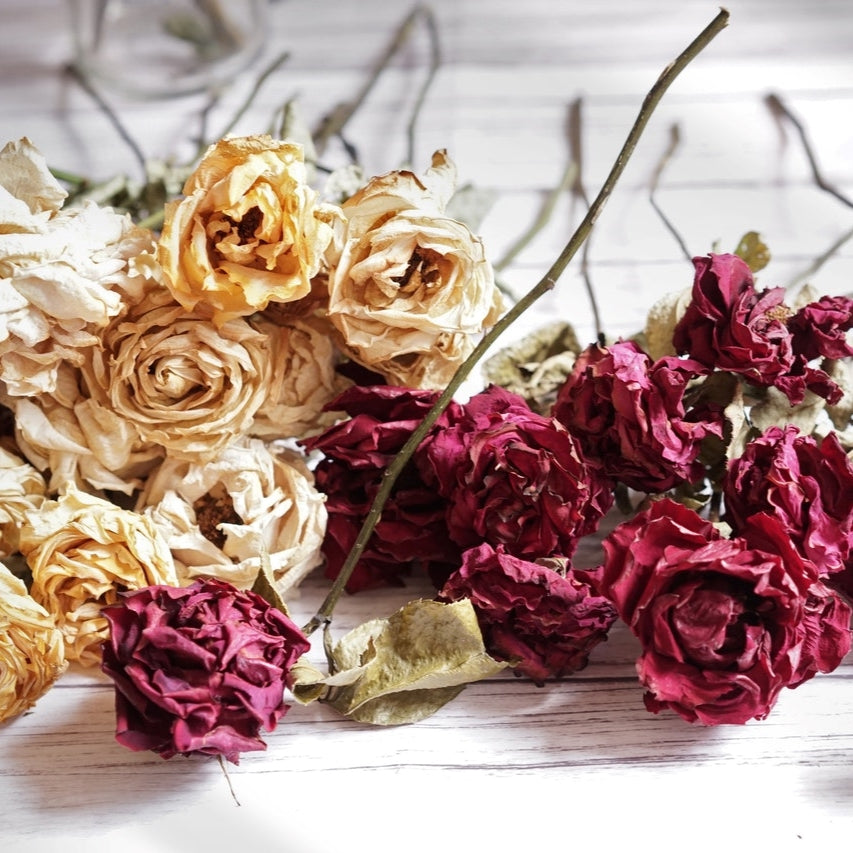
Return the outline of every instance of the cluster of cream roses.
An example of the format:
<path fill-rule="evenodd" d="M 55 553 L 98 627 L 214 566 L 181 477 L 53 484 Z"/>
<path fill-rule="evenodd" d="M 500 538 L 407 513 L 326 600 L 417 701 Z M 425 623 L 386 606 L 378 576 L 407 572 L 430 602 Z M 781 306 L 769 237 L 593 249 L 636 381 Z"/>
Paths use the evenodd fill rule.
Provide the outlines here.
<path fill-rule="evenodd" d="M 423 176 L 400 170 L 371 180 L 341 204 L 323 200 L 310 185 L 301 146 L 263 136 L 223 139 L 209 149 L 185 185 L 183 197 L 168 203 L 160 235 L 92 202 L 64 209 L 65 194 L 34 145 L 23 139 L 0 150 L 0 556 L 16 573 L 0 563 L 0 720 L 17 715 L 42 695 L 70 662 L 97 664 L 108 627 L 100 611 L 127 590 L 155 584 L 185 585 L 198 577 L 215 577 L 249 589 L 267 557 L 279 592 L 285 596 L 320 562 L 327 512 L 306 460 L 294 442 L 326 428 L 337 416 L 325 408 L 346 386 L 340 363 L 351 360 L 388 383 L 430 389 L 443 386 L 502 308 L 482 243 L 444 211 L 455 184 L 455 167 L 441 151 Z M 29 589 L 18 577 L 30 572 Z"/>

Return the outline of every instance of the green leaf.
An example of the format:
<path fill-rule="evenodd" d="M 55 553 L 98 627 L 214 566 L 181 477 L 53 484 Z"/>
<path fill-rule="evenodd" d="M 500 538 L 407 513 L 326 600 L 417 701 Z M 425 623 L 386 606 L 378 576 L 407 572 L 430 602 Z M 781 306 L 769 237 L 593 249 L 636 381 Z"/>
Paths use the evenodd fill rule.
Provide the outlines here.
<path fill-rule="evenodd" d="M 473 607 L 468 600 L 446 603 L 428 600 L 417 600 L 407 604 L 389 618 L 372 620 L 357 627 L 342 638 L 333 649 L 333 673 L 325 677 L 310 666 L 294 671 L 294 694 L 300 702 L 321 698 L 347 717 L 375 725 L 397 725 L 415 722 L 430 716 L 461 692 L 466 684 L 499 673 L 507 664 L 492 659 L 486 652 Z"/>
<path fill-rule="evenodd" d="M 754 273 L 766 267 L 770 260 L 771 256 L 768 248 L 762 241 L 759 234 L 753 231 L 749 231 L 741 239 L 734 253 L 742 258 L 747 264 L 752 272 Z"/>

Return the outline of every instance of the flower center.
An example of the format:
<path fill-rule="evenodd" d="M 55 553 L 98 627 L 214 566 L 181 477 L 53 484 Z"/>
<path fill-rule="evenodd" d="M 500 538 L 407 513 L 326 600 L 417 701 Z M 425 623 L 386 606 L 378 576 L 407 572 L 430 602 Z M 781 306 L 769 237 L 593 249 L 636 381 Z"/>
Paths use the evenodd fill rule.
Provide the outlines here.
<path fill-rule="evenodd" d="M 220 549 L 224 547 L 226 540 L 226 535 L 218 526 L 223 523 L 234 524 L 242 524 L 243 520 L 236 512 L 230 495 L 220 487 L 213 490 L 203 495 L 194 502 L 193 506 L 196 516 L 196 522 L 202 535 Z"/>

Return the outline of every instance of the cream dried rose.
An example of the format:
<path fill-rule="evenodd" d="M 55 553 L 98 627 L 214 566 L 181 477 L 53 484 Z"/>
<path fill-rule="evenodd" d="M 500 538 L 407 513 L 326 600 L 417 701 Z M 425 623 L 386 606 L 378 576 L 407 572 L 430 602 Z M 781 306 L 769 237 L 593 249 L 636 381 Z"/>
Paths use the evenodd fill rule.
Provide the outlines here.
<path fill-rule="evenodd" d="M 19 527 L 27 510 L 38 508 L 46 499 L 46 483 L 40 472 L 16 454 L 0 445 L 0 558 L 10 556 L 18 551 Z"/>
<path fill-rule="evenodd" d="M 63 363 L 58 369 L 55 391 L 26 398 L 9 397 L 0 393 L 0 400 L 14 412 L 16 441 L 20 451 L 33 466 L 48 477 L 48 492 L 56 495 L 69 481 L 84 489 L 107 490 L 130 494 L 141 486 L 142 480 L 163 455 L 160 445 L 144 442 L 133 424 L 116 413 L 109 404 L 92 398 L 79 369 Z"/>
<path fill-rule="evenodd" d="M 339 332 L 341 347 L 353 360 L 381 374 L 388 383 L 413 387 L 432 388 L 444 387 L 458 366 L 472 351 L 478 335 L 497 320 L 503 304 L 481 241 L 463 224 L 447 216 L 443 210 L 455 186 L 456 168 L 443 150 L 434 154 L 431 167 L 422 178 L 403 170 L 375 178 L 342 205 L 345 219 L 330 256 L 328 317 Z"/>
<path fill-rule="evenodd" d="M 258 409 L 270 393 L 271 368 L 269 338 L 238 317 L 219 326 L 177 303 L 166 288 L 151 288 L 141 301 L 103 331 L 101 347 L 92 350 L 90 362 L 81 369 L 91 396 L 105 409 L 134 426 L 143 442 L 161 445 L 169 455 L 200 462 L 212 459 L 233 439 L 247 432 Z"/>
<path fill-rule="evenodd" d="M 331 425 L 339 415 L 334 412 L 324 411 L 324 407 L 339 395 L 351 382 L 336 372 L 335 367 L 341 356 L 333 345 L 331 331 L 326 320 L 313 316 L 284 319 L 274 323 L 260 315 L 251 320 L 251 325 L 268 336 L 271 346 L 270 362 L 272 369 L 269 395 L 258 411 L 250 430 L 250 435 L 267 439 L 308 437 Z"/>
<path fill-rule="evenodd" d="M 18 716 L 32 706 L 53 684 L 66 668 L 63 637 L 53 617 L 27 593 L 25 584 L 0 562 L 0 722 Z"/>
<path fill-rule="evenodd" d="M 175 298 L 189 309 L 209 310 L 217 323 L 265 308 L 269 302 L 291 302 L 309 294 L 312 279 L 320 270 L 323 256 L 332 236 L 332 223 L 340 217 L 339 208 L 318 202 L 316 191 L 308 185 L 302 146 L 275 140 L 266 135 L 222 139 L 210 147 L 184 186 L 184 198 L 166 204 L 164 225 L 159 241 L 159 257 Z"/>
<path fill-rule="evenodd" d="M 88 666 L 100 663 L 100 645 L 107 638 L 108 624 L 100 608 L 117 602 L 122 591 L 160 584 L 178 586 L 178 581 L 169 547 L 152 521 L 142 515 L 81 491 L 71 486 L 65 494 L 26 515 L 20 536 L 20 547 L 32 574 L 31 596 L 54 616 L 64 637 L 66 658 Z"/>
<path fill-rule="evenodd" d="M 241 588 L 251 588 L 259 572 L 261 555 L 267 554 L 279 594 L 289 593 L 320 562 L 327 517 L 324 496 L 315 489 L 313 476 L 297 453 L 269 446 L 259 439 L 243 439 L 228 447 L 218 458 L 202 466 L 167 458 L 148 480 L 136 508 L 152 518 L 170 545 L 181 580 L 186 583 L 198 577 L 219 578 Z"/>
<path fill-rule="evenodd" d="M 142 250 L 155 248 L 152 232 L 134 225 L 129 217 L 90 202 L 78 208 L 61 210 L 66 193 L 49 172 L 43 157 L 28 139 L 7 144 L 0 152 L 0 377 L 9 395 L 21 397 L 55 390 L 58 368 L 63 362 L 79 366 L 85 359 L 85 350 L 97 343 L 99 331 L 121 310 L 123 291 L 134 291 L 139 287 L 132 261 Z"/>

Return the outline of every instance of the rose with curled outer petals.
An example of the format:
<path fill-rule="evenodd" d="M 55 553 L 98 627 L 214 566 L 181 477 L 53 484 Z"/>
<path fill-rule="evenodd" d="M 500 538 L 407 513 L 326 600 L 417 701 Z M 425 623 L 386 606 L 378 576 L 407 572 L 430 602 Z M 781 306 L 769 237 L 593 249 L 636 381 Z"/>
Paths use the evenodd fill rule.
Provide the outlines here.
<path fill-rule="evenodd" d="M 605 562 L 594 587 L 609 599 L 644 647 L 636 668 L 646 690 L 645 705 L 655 713 L 668 707 L 688 721 L 706 724 L 737 723 L 766 718 L 783 688 L 796 686 L 820 671 L 834 670 L 850 648 L 850 609 L 820 581 L 815 566 L 799 556 L 779 521 L 761 513 L 750 520 L 751 538 L 724 539 L 714 526 L 683 505 L 664 498 L 616 528 L 605 541 Z"/>
<path fill-rule="evenodd" d="M 456 169 L 444 150 L 434 153 L 431 166 L 422 177 L 406 170 L 376 177 L 343 204 L 344 218 L 329 253 L 330 264 L 328 317 L 337 330 L 339 347 L 356 362 L 381 375 L 386 383 L 403 386 L 442 389 L 473 349 L 480 334 L 498 319 L 503 302 L 482 244 L 464 224 L 449 217 L 444 209 L 455 187 Z"/>
<path fill-rule="evenodd" d="M 853 572 L 853 467 L 834 433 L 830 433 L 819 443 L 811 436 L 802 434 L 791 424 L 784 427 L 769 427 L 764 434 L 748 443 L 742 455 L 730 462 L 722 483 L 725 511 L 724 519 L 739 534 L 750 516 L 758 512 L 766 512 L 779 518 L 800 553 L 815 564 L 822 575 L 840 572 L 846 568 Z"/>
<path fill-rule="evenodd" d="M 612 482 L 603 475 L 597 465 L 586 460 L 576 439 L 556 420 L 534 413 L 522 398 L 493 385 L 464 404 L 461 415 L 416 451 L 417 462 L 425 482 L 447 499 L 447 525 L 451 539 L 464 549 L 486 542 L 496 547 L 502 544 L 510 555 L 532 560 L 548 556 L 571 557 L 579 538 L 593 532 L 613 501 Z"/>
<path fill-rule="evenodd" d="M 633 341 L 620 341 L 608 347 L 591 345 L 578 358 L 572 372 L 558 393 L 553 414 L 580 442 L 586 456 L 599 462 L 608 476 L 640 491 L 661 492 L 687 480 L 696 480 L 703 469 L 697 460 L 702 439 L 709 435 L 722 436 L 722 422 L 714 412 L 707 411 L 705 421 L 696 415 L 685 416 L 684 393 L 691 379 L 708 371 L 698 362 L 667 357 L 654 361 Z"/>
<path fill-rule="evenodd" d="M 616 612 L 607 599 L 594 594 L 589 586 L 570 569 L 564 574 L 551 567 L 513 557 L 502 549 L 484 544 L 463 552 L 461 567 L 449 577 L 439 594 L 440 600 L 453 601 L 466 598 L 472 601 L 488 652 L 497 659 L 510 661 L 517 670 L 540 684 L 546 679 L 566 676 L 585 667 L 592 648 L 606 638 L 608 630 L 616 618 Z"/>
<path fill-rule="evenodd" d="M 152 750 L 165 759 L 181 754 L 219 755 L 236 764 L 241 753 L 267 748 L 260 736 L 261 727 L 270 733 L 288 708 L 284 701 L 284 689 L 291 686 L 290 670 L 299 657 L 309 650 L 309 642 L 293 622 L 254 592 L 237 590 L 223 581 L 199 581 L 188 587 L 151 586 L 126 596 L 122 602 L 103 610 L 110 624 L 109 640 L 104 644 L 102 669 L 116 684 L 117 742 L 135 751 Z"/>
<path fill-rule="evenodd" d="M 349 417 L 302 443 L 309 451 L 320 451 L 324 457 L 314 469 L 316 488 L 326 494 L 327 524 L 323 550 L 326 561 L 326 574 L 330 579 L 337 576 L 355 541 L 382 481 L 383 473 L 438 398 L 438 394 L 431 391 L 388 386 L 352 386 L 329 404 L 328 409 L 346 413 Z M 445 519 L 445 503 L 435 490 L 424 483 L 414 463 L 410 462 L 400 474 L 378 522 L 346 586 L 350 593 L 385 585 L 398 585 L 413 566 L 424 567 L 438 586 L 458 563 L 460 549 L 448 537 Z M 446 425 L 458 410 L 458 405 L 451 402 L 425 441 Z"/>
<path fill-rule="evenodd" d="M 306 297 L 311 289 L 311 279 L 320 272 L 325 251 L 332 239 L 332 224 L 341 216 L 337 206 L 317 203 L 317 193 L 308 186 L 303 151 L 298 144 L 274 140 L 266 134 L 246 137 L 226 137 L 210 147 L 184 186 L 184 198 L 166 204 L 164 224 L 158 245 L 158 255 L 175 298 L 187 309 L 198 308 L 199 312 L 219 323 L 264 309 L 269 303 L 290 302 Z"/>
<path fill-rule="evenodd" d="M 839 296 L 824 296 L 800 309 L 788 322 L 788 327 L 792 334 L 792 343 L 794 351 L 798 356 L 808 361 L 822 357 L 837 359 L 853 356 L 853 349 L 847 341 L 846 332 L 853 328 L 853 299 Z"/>

